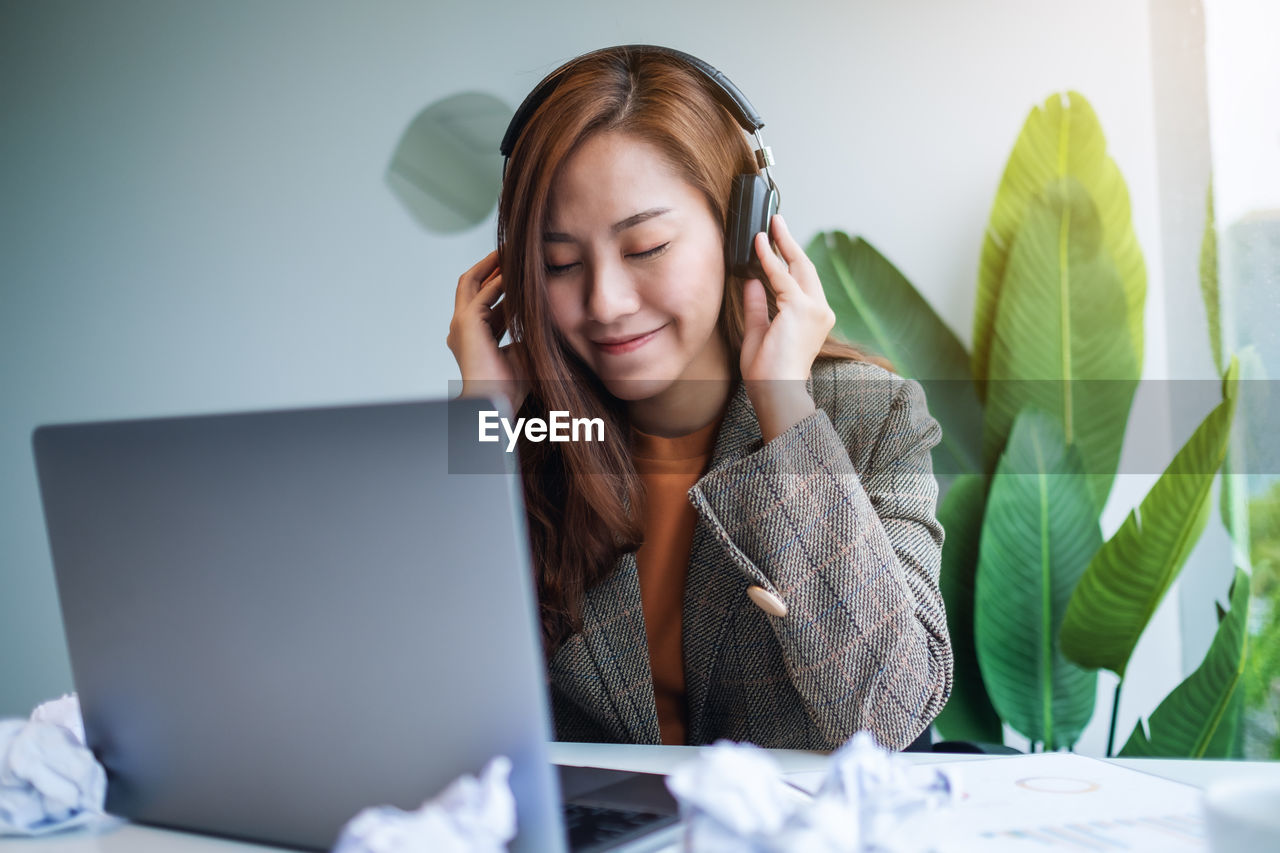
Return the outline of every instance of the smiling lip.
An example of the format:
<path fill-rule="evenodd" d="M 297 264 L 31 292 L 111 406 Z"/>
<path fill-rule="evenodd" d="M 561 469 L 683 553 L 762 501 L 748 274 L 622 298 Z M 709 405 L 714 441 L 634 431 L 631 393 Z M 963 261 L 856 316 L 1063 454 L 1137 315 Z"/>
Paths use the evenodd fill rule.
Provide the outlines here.
<path fill-rule="evenodd" d="M 613 339 L 609 341 L 592 341 L 593 345 L 603 353 L 611 355 L 618 355 L 634 351 L 648 342 L 665 327 L 665 325 L 644 334 L 630 338 Z"/>

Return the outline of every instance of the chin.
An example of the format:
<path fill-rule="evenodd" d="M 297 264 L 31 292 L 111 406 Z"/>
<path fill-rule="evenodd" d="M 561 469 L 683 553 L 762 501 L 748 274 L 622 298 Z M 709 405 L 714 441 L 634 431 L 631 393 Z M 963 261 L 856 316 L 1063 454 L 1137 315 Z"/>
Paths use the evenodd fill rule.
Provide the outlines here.
<path fill-rule="evenodd" d="M 628 402 L 634 402 L 651 398 L 658 395 L 672 386 L 675 380 L 669 378 L 623 377 L 602 378 L 602 382 L 610 393 L 618 399 Z"/>

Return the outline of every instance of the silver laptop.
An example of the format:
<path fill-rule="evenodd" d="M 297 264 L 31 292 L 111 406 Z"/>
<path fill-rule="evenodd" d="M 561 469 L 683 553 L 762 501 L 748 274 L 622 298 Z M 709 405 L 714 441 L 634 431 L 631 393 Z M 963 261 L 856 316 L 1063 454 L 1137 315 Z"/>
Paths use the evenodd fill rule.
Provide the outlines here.
<path fill-rule="evenodd" d="M 308 849 L 329 849 L 346 821 L 367 805 L 390 804 L 412 810 L 462 773 L 476 774 L 494 754 L 510 757 L 519 831 L 513 851 L 566 850 L 568 835 L 559 775 L 548 762 L 549 712 L 519 478 L 503 444 L 476 441 L 479 411 L 498 408 L 486 399 L 468 399 L 45 426 L 34 431 L 33 443 L 64 624 L 89 745 L 108 772 L 107 811 L 144 823 Z M 568 819 L 576 851 L 652 845 L 674 834 L 675 808 L 658 777 L 603 774 L 595 781 L 574 769 L 564 785 L 583 797 Z M 647 804 L 619 814 L 607 791 L 633 791 Z"/>

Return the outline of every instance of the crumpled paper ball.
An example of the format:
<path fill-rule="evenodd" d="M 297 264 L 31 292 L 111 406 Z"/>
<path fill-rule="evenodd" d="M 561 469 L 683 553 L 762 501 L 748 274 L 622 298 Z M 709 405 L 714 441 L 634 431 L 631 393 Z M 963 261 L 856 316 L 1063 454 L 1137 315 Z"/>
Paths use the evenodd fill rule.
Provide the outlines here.
<path fill-rule="evenodd" d="M 743 849 L 743 843 L 757 844 L 781 834 L 804 795 L 783 781 L 780 768 L 765 750 L 750 744 L 721 740 L 701 752 L 698 758 L 678 766 L 665 782 L 679 804 L 682 818 L 686 820 L 685 849 L 710 853 Z M 770 850 L 765 845 L 751 849 Z"/>
<path fill-rule="evenodd" d="M 666 783 L 678 801 L 685 825 L 685 850 L 694 853 L 794 853 L 866 853 L 870 851 L 912 850 L 916 847 L 894 836 L 913 815 L 953 803 L 959 795 L 958 781 L 952 770 L 916 765 L 879 747 L 868 732 L 859 732 L 830 757 L 825 776 L 815 797 L 809 798 L 787 784 L 778 764 L 764 750 L 750 744 L 720 740 L 691 761 L 677 767 Z"/>
<path fill-rule="evenodd" d="M 0 720 L 0 835 L 37 836 L 89 823 L 102 819 L 106 793 L 106 773 L 86 745 L 77 697 L 72 694 L 37 707 L 29 720 L 12 719 Z"/>
<path fill-rule="evenodd" d="M 426 801 L 415 811 L 407 811 L 391 806 L 365 808 L 348 822 L 331 853 L 407 853 L 430 850 L 434 853 L 496 853 L 507 850 L 507 845 L 516 835 L 516 803 L 509 784 L 511 761 L 503 755 L 489 761 L 482 770 L 479 779 L 466 775 L 455 780 L 437 796 Z"/>

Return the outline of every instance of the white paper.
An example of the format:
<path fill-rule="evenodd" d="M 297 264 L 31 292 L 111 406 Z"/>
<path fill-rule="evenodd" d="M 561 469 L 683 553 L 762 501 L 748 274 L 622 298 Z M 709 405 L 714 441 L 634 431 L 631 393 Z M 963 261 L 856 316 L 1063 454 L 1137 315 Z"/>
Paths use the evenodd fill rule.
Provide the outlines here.
<path fill-rule="evenodd" d="M 778 766 L 765 751 L 751 745 L 721 741 L 677 769 L 666 782 L 678 801 L 685 824 L 686 849 L 695 853 L 813 851 L 832 853 L 920 849 L 911 840 L 898 841 L 897 830 L 923 813 L 947 805 L 955 798 L 956 786 L 948 772 L 932 766 L 912 767 L 908 761 L 877 746 L 869 733 L 860 732 L 833 755 L 812 797 L 788 785 Z"/>
<path fill-rule="evenodd" d="M 485 765 L 478 780 L 468 775 L 455 780 L 446 789 L 413 812 L 390 806 L 372 807 L 363 810 L 347 823 L 332 853 L 416 853 L 421 850 L 436 853 L 497 853 L 504 850 L 517 833 L 515 800 L 509 785 L 510 760 L 499 755 Z"/>
<path fill-rule="evenodd" d="M 85 745 L 78 703 L 74 694 L 37 707 L 30 720 L 12 719 L 0 721 L 0 835 L 37 836 L 109 819 L 102 814 L 106 793 L 105 771 Z"/>
<path fill-rule="evenodd" d="M 35 708 L 30 717 L 32 721 L 51 723 L 62 727 L 71 733 L 79 744 L 83 745 L 87 743 L 82 717 L 77 695 L 73 692 L 43 703 Z"/>
<path fill-rule="evenodd" d="M 916 827 L 915 838 L 943 853 L 997 853 L 1035 849 L 1071 851 L 1102 850 L 1151 851 L 1155 853 L 1208 850 L 1201 810 L 1201 792 L 1194 787 L 1072 753 L 1047 753 L 946 764 L 962 780 L 965 793 L 954 808 Z"/>

